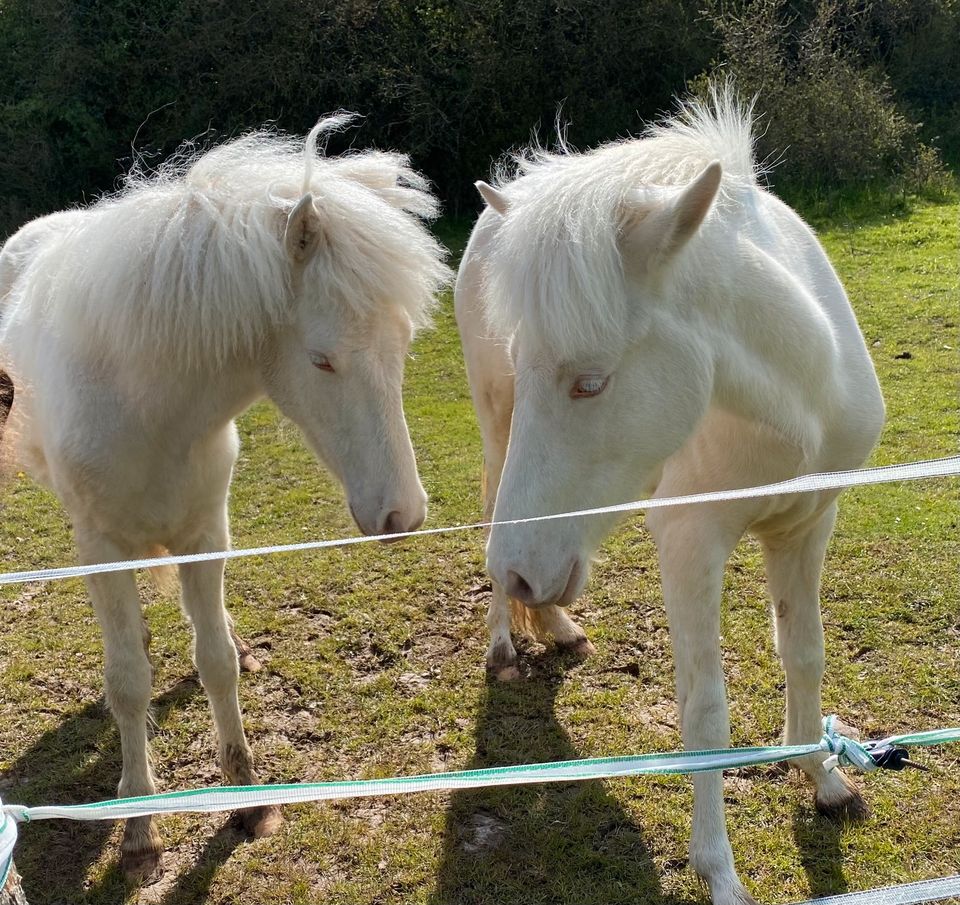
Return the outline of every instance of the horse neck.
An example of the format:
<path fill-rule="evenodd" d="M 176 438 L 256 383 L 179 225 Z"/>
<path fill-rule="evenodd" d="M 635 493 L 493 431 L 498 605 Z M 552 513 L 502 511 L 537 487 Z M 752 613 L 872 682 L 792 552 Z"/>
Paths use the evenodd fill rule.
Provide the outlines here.
<path fill-rule="evenodd" d="M 244 357 L 231 359 L 225 362 L 212 362 L 176 372 L 164 369 L 162 365 L 155 364 L 140 368 L 133 374 L 128 371 L 123 378 L 132 391 L 145 423 L 163 433 L 174 431 L 183 443 L 189 445 L 212 432 L 219 431 L 264 394 L 258 364 Z"/>
<path fill-rule="evenodd" d="M 752 421 L 771 427 L 811 456 L 821 445 L 828 421 L 836 405 L 837 384 L 836 375 L 838 348 L 828 316 L 801 282 L 772 260 L 762 256 L 735 274 L 725 285 L 716 285 L 706 293 L 701 309 L 714 359 L 713 404 Z"/>

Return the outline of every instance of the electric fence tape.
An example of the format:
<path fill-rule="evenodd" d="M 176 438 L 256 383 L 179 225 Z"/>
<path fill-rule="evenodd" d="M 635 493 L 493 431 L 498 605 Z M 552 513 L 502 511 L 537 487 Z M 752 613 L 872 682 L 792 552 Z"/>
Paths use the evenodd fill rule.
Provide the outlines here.
<path fill-rule="evenodd" d="M 833 716 L 824 719 L 824 735 L 818 743 L 695 751 L 683 751 L 500 767 L 415 776 L 349 781 L 222 787 L 171 792 L 85 804 L 61 806 L 27 806 L 1 803 L 0 844 L 0 878 L 5 878 L 12 862 L 18 823 L 44 819 L 111 820 L 179 812 L 211 812 L 316 801 L 472 789 L 539 783 L 567 782 L 653 774 L 670 775 L 698 773 L 775 763 L 820 752 L 832 753 L 842 765 L 867 770 L 878 769 L 869 753 L 904 746 L 933 746 L 960 741 L 960 727 L 892 736 L 875 742 L 862 743 L 837 733 Z"/>
<path fill-rule="evenodd" d="M 953 899 L 960 896 L 960 874 L 948 877 L 890 886 L 863 891 L 851 892 L 807 900 L 796 905 L 911 905 Z"/>
<path fill-rule="evenodd" d="M 385 540 L 427 536 L 504 525 L 524 524 L 570 518 L 744 499 L 842 489 L 859 486 L 960 475 L 960 455 L 937 459 L 837 472 L 809 474 L 781 482 L 747 488 L 699 493 L 667 498 L 654 498 L 601 507 L 495 522 L 483 522 L 418 530 L 385 535 L 368 535 L 337 539 L 150 558 L 58 568 L 0 573 L 0 585 L 58 580 L 95 574 L 217 560 L 227 560 L 291 552 L 333 548 Z"/>

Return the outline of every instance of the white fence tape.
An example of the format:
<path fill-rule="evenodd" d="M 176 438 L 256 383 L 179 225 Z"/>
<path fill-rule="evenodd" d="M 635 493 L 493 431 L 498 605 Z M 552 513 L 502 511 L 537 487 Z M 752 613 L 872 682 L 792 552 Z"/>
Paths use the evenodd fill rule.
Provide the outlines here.
<path fill-rule="evenodd" d="M 920 903 L 936 902 L 960 897 L 960 874 L 948 877 L 874 889 L 870 890 L 833 895 L 807 900 L 796 905 L 916 905 Z"/>
<path fill-rule="evenodd" d="M 263 806 L 442 791 L 459 791 L 504 786 L 567 782 L 645 775 L 674 775 L 721 771 L 793 760 L 819 752 L 840 751 L 843 765 L 868 772 L 877 769 L 869 753 L 893 747 L 945 745 L 960 742 L 960 726 L 891 736 L 877 741 L 860 743 L 837 733 L 835 716 L 824 720 L 824 734 L 818 743 L 666 752 L 495 767 L 421 775 L 346 781 L 217 787 L 169 792 L 75 805 L 29 806 L 0 803 L 0 813 L 22 823 L 43 819 L 110 820 L 177 812 L 217 812 Z M 844 742 L 857 748 L 863 757 L 852 756 Z"/>
<path fill-rule="evenodd" d="M 746 488 L 707 492 L 667 498 L 654 498 L 595 508 L 496 522 L 482 522 L 420 530 L 387 535 L 372 535 L 221 551 L 216 551 L 68 567 L 0 573 L 0 585 L 49 581 L 117 571 L 218 560 L 229 560 L 257 556 L 340 547 L 385 540 L 425 536 L 490 527 L 496 524 L 509 525 L 685 505 L 843 489 L 850 487 L 960 475 L 960 455 L 945 458 L 838 472 L 809 474 L 777 483 Z"/>

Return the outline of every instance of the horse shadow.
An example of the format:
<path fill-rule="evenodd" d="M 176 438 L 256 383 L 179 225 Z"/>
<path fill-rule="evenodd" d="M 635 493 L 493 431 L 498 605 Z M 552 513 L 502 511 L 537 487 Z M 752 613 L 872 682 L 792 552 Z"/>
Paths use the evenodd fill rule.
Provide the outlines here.
<path fill-rule="evenodd" d="M 643 902 L 652 905 L 689 905 L 709 899 L 705 890 L 702 899 L 680 899 L 666 894 L 660 889 L 659 874 L 639 825 L 599 781 L 466 790 L 452 794 L 445 825 L 443 849 L 435 888 L 429 900 L 430 905 L 475 905 L 492 902 L 534 902 L 546 905 L 580 905 L 585 901 L 601 901 L 608 905 Z M 529 678 L 515 684 L 488 679 L 476 722 L 476 753 L 467 769 L 581 757 L 555 715 L 556 700 L 570 657 L 554 652 L 536 660 Z"/>
<path fill-rule="evenodd" d="M 810 807 L 797 807 L 793 816 L 793 833 L 803 867 L 807 875 L 810 897 L 815 898 L 846 893 L 849 887 L 843 869 L 843 855 L 841 847 L 843 825 L 818 813 Z"/>
<path fill-rule="evenodd" d="M 4 771 L 4 797 L 25 805 L 85 803 L 114 798 L 122 764 L 119 735 L 112 716 L 102 702 L 86 705 L 45 734 Z M 43 820 L 21 825 L 15 860 L 30 905 L 128 900 L 131 893 L 118 867 L 118 850 L 107 868 L 91 883 L 88 879 L 92 866 L 100 860 L 111 843 L 114 825 L 112 821 Z M 203 901 L 217 869 L 246 837 L 231 818 L 227 820 L 207 843 L 190 868 L 179 874 L 153 898 L 160 905 Z M 177 712 L 186 701 L 202 691 L 197 677 L 188 675 L 153 700 L 153 714 L 158 726 Z"/>

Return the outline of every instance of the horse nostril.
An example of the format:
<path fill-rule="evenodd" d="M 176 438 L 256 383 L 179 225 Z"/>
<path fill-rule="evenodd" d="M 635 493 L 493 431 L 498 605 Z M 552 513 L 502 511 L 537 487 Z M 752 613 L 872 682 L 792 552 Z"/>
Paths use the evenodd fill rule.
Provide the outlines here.
<path fill-rule="evenodd" d="M 393 510 L 387 514 L 386 518 L 379 533 L 384 534 L 395 534 L 403 531 L 404 527 L 401 513 L 397 510 Z"/>
<path fill-rule="evenodd" d="M 536 603 L 536 596 L 532 587 L 519 573 L 512 570 L 508 572 L 506 585 L 505 589 L 509 597 L 515 598 L 525 604 L 530 605 Z"/>

